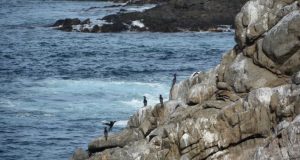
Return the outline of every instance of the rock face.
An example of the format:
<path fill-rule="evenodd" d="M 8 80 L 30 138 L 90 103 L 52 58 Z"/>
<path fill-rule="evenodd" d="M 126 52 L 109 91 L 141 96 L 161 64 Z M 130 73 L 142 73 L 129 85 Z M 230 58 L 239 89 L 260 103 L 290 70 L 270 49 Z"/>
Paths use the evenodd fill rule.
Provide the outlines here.
<path fill-rule="evenodd" d="M 141 109 L 131 117 L 126 128 L 120 133 L 109 136 L 108 141 L 104 141 L 103 137 L 93 140 L 89 146 L 90 159 L 100 160 L 105 159 L 141 159 L 145 160 L 174 159 L 188 160 L 193 159 L 280 159 L 300 159 L 300 79 L 300 67 L 299 10 L 299 2 L 291 0 L 252 0 L 247 2 L 236 18 L 236 40 L 238 45 L 224 55 L 220 65 L 207 72 L 198 72 L 193 74 L 187 79 L 175 85 L 171 93 L 171 100 L 166 102 L 163 106 L 159 104 Z"/>

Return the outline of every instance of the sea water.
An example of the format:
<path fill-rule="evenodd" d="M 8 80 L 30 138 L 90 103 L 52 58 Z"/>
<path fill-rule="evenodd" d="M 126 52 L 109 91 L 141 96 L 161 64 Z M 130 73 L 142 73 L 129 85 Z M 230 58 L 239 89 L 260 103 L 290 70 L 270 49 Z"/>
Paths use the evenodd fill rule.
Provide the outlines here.
<path fill-rule="evenodd" d="M 103 128 L 102 121 L 117 120 L 112 132 L 119 132 L 125 127 L 128 119 L 133 113 L 143 106 L 142 100 L 144 95 L 148 98 L 148 104 L 153 105 L 159 102 L 158 97 L 160 93 L 167 100 L 173 74 L 176 72 L 180 81 L 194 72 L 207 70 L 217 65 L 223 54 L 234 45 L 234 33 L 185 32 L 181 33 L 152 33 L 148 32 L 140 33 L 132 32 L 110 33 L 95 33 L 63 32 L 47 26 L 59 19 L 68 18 L 78 18 L 82 20 L 89 18 L 96 20 L 106 15 L 118 12 L 121 7 L 103 7 L 113 5 L 109 2 L 85 1 L 39 0 L 0 0 L 0 142 L 0 159 L 10 160 L 19 159 L 31 160 L 36 159 L 68 159 L 76 148 L 80 147 L 87 149 L 88 142 L 94 138 L 103 134 Z M 130 11 L 134 9 L 141 10 L 133 6 Z"/>

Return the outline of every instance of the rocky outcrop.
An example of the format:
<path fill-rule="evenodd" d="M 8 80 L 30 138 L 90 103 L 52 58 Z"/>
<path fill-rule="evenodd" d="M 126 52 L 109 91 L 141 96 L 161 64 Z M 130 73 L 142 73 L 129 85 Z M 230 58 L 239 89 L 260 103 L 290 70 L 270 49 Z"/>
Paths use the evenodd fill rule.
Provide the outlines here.
<path fill-rule="evenodd" d="M 53 25 L 55 26 L 59 26 L 58 28 L 65 31 L 71 31 L 70 26 L 73 26 L 73 30 L 84 32 L 107 32 L 136 31 L 166 32 L 195 31 L 204 31 L 223 32 L 232 31 L 232 27 L 234 23 L 234 17 L 239 11 L 241 7 L 247 0 L 209 0 L 211 1 L 203 0 L 138 0 L 134 1 L 128 1 L 127 5 L 139 3 L 149 3 L 153 2 L 158 4 L 154 8 L 148 9 L 142 12 L 137 11 L 135 12 L 127 12 L 125 8 L 121 8 L 119 13 L 106 16 L 100 19 L 104 22 L 97 25 L 97 29 L 92 30 L 93 26 L 87 27 L 84 23 L 76 26 L 72 25 Z"/>
<path fill-rule="evenodd" d="M 233 25 L 235 15 L 240 9 L 240 7 L 248 0 L 214 0 L 210 1 L 202 0 L 171 0 L 166 3 L 159 5 L 152 9 L 146 10 L 145 12 L 125 13 L 121 13 L 104 17 L 103 20 L 110 22 L 109 26 L 113 27 L 122 24 L 126 26 L 130 26 L 133 21 L 139 21 L 144 24 L 144 27 L 134 28 L 128 28 L 129 30 L 142 31 L 166 32 L 193 31 L 209 30 L 210 31 L 224 31 L 220 25 Z M 226 31 L 229 29 L 225 29 Z"/>
<path fill-rule="evenodd" d="M 77 18 L 72 19 L 68 18 L 64 19 L 57 20 L 53 25 L 50 26 L 52 27 L 56 27 L 57 29 L 69 32 L 73 30 L 74 28 L 74 26 L 80 25 L 82 26 L 88 24 L 90 24 L 90 19 L 87 19 L 82 21 Z M 83 29 L 82 31 L 84 31 Z"/>
<path fill-rule="evenodd" d="M 300 153 L 300 83 L 299 36 L 300 27 L 296 27 L 299 22 L 299 2 L 291 0 L 250 0 L 236 17 L 236 36 L 237 46 L 224 55 L 220 64 L 215 68 L 207 72 L 198 72 L 193 74 L 187 79 L 175 85 L 171 93 L 171 100 L 166 102 L 163 106 L 159 104 L 142 108 L 130 118 L 126 129 L 119 133 L 110 136 L 107 142 L 101 137 L 92 141 L 89 146 L 90 159 L 143 159 L 147 160 L 170 159 L 179 159 L 183 160 L 196 159 L 300 159 Z M 256 11 L 255 15 L 252 10 Z"/>

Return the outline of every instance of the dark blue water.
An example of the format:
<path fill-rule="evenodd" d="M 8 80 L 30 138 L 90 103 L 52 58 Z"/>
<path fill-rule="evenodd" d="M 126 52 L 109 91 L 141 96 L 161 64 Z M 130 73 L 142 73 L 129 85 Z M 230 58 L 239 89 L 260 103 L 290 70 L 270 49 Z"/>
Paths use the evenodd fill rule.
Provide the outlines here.
<path fill-rule="evenodd" d="M 96 34 L 73 32 L 62 32 L 45 26 L 54 22 L 58 19 L 70 17 L 88 18 L 96 19 L 119 10 L 121 8 L 101 8 L 112 3 L 96 2 L 64 1 L 36 0 L 0 0 L 0 7 L 0 144 L 0 159 L 10 160 L 17 159 L 67 159 L 71 155 L 75 148 L 81 147 L 86 148 L 89 141 L 95 137 L 102 134 L 103 126 L 100 121 L 107 120 L 118 120 L 113 132 L 118 132 L 126 125 L 126 121 L 131 114 L 142 106 L 142 96 L 146 95 L 150 104 L 157 104 L 159 93 L 167 97 L 172 74 L 176 72 L 181 80 L 196 71 L 210 69 L 219 63 L 222 53 L 232 47 L 234 42 L 232 33 L 197 33 L 193 32 L 181 33 L 136 33 L 128 32 L 118 33 Z M 100 7 L 95 9 L 87 10 L 91 7 Z"/>

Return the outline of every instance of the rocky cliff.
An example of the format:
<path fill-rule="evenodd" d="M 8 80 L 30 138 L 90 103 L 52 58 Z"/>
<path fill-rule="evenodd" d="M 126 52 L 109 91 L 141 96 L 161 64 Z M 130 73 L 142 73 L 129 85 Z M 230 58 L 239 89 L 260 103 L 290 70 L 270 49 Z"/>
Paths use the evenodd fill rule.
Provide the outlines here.
<path fill-rule="evenodd" d="M 73 159 L 107 160 L 122 159 L 143 159 L 147 160 L 174 159 L 186 160 L 191 159 L 291 159 L 300 159 L 300 45 L 300 15 L 299 2 L 292 0 L 252 0 L 247 2 L 235 18 L 237 45 L 222 57 L 221 64 L 207 72 L 198 72 L 193 74 L 187 79 L 175 85 L 171 93 L 171 100 L 165 102 L 163 106 L 159 104 L 142 108 L 130 118 L 127 127 L 120 133 L 110 136 L 106 142 L 103 136 L 93 140 L 88 146 L 89 156 L 81 150 L 74 153 Z"/>

